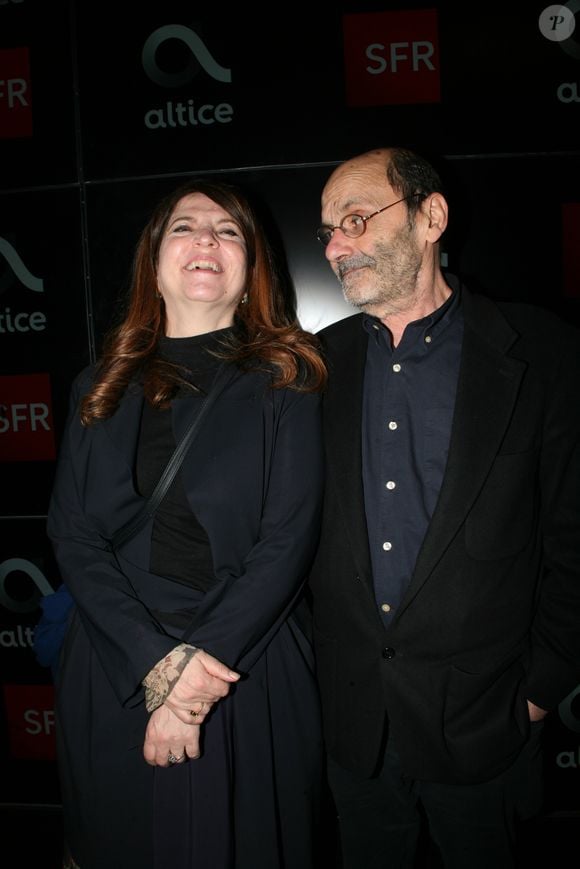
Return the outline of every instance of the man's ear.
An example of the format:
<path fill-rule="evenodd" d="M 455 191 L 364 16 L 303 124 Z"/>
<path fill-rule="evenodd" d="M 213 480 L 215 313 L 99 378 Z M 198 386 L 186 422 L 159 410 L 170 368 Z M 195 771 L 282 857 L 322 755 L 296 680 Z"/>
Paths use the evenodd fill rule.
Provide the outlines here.
<path fill-rule="evenodd" d="M 422 210 L 428 219 L 428 225 L 426 239 L 432 243 L 437 242 L 443 234 L 447 226 L 448 220 L 448 206 L 445 197 L 441 194 L 436 192 L 429 195 L 422 205 Z"/>

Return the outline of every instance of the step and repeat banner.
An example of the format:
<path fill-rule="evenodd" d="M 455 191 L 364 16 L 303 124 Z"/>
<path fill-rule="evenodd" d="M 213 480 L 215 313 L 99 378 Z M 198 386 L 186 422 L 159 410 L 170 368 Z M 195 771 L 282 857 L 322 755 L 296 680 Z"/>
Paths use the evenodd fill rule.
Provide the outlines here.
<path fill-rule="evenodd" d="M 40 600 L 60 583 L 45 532 L 46 513 L 72 378 L 95 355 L 128 281 L 133 248 L 157 198 L 192 174 L 241 182 L 263 205 L 293 278 L 299 319 L 312 332 L 351 313 L 316 241 L 321 187 L 337 162 L 367 149 L 389 143 L 408 144 L 433 157 L 447 181 L 451 213 L 444 251 L 445 264 L 464 275 L 468 283 L 495 298 L 527 301 L 552 309 L 580 325 L 580 0 L 554 6 L 535 2 L 471 4 L 380 2 L 294 4 L 255 12 L 245 4 L 205 9 L 206 4 L 22 0 L 0 0 L 0 756 L 0 803 L 59 803 L 55 766 L 53 696 L 50 672 L 36 664 L 31 647 Z M 548 720 L 547 765 L 548 809 L 555 814 L 580 813 L 580 685 Z"/>

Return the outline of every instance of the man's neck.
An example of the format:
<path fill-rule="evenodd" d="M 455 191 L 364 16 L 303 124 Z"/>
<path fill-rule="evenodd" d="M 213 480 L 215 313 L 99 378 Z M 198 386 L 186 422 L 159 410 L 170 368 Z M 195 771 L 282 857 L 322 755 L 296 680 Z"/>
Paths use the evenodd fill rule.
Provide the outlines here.
<path fill-rule="evenodd" d="M 379 312 L 375 310 L 367 312 L 379 319 L 389 331 L 392 337 L 392 343 L 395 348 L 401 340 L 406 327 L 409 323 L 414 322 L 427 316 L 435 311 L 445 303 L 452 293 L 451 289 L 446 283 L 442 274 L 440 273 L 437 280 L 425 290 L 418 289 L 411 299 L 405 300 L 405 305 L 396 310 Z"/>

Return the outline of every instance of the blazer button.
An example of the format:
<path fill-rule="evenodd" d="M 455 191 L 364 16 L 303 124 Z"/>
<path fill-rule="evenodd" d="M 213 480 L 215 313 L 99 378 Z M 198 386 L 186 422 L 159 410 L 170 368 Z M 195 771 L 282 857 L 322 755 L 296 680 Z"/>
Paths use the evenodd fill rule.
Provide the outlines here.
<path fill-rule="evenodd" d="M 382 651 L 382 657 L 386 660 L 390 660 L 395 657 L 396 653 L 394 649 L 390 647 L 385 647 Z"/>

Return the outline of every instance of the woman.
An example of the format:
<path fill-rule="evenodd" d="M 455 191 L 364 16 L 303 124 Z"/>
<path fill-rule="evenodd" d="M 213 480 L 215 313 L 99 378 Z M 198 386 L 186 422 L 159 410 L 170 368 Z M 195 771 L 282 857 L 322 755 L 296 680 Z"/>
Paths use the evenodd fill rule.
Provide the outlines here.
<path fill-rule="evenodd" d="M 162 200 L 142 234 L 135 254 L 132 285 L 126 316 L 106 340 L 100 362 L 77 377 L 49 511 L 48 528 L 62 576 L 75 601 L 56 677 L 57 743 L 67 850 L 64 865 L 89 869 L 130 867 L 165 869 L 304 869 L 311 865 L 321 774 L 320 723 L 309 644 L 300 626 L 303 583 L 317 538 L 322 484 L 319 396 L 326 377 L 315 339 L 287 315 L 282 288 L 265 235 L 245 195 L 230 185 L 194 180 Z M 112 552 L 108 541 L 137 512 L 156 485 L 179 438 L 199 410 L 219 367 L 221 386 L 172 485 L 154 515 L 133 538 Z"/>

